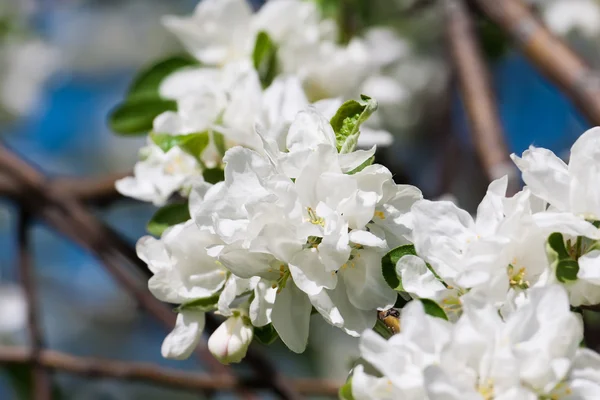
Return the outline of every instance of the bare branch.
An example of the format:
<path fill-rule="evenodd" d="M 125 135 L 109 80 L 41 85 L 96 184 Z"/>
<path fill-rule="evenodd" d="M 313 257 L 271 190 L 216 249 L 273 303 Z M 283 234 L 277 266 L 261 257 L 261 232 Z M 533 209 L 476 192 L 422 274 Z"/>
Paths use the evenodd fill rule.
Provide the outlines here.
<path fill-rule="evenodd" d="M 528 59 L 545 75 L 565 92 L 593 124 L 600 125 L 600 76 L 597 71 L 592 70 L 589 65 L 578 56 L 561 40 L 553 35 L 533 13 L 529 7 L 521 0 L 473 0 L 488 17 L 512 36 Z"/>
<path fill-rule="evenodd" d="M 115 181 L 128 176 L 133 175 L 131 171 L 124 173 L 113 174 L 98 178 L 62 178 L 53 180 L 50 184 L 51 189 L 59 193 L 68 193 L 69 196 L 77 199 L 83 202 L 90 202 L 96 205 L 108 205 L 117 200 L 123 198 L 119 192 L 115 189 Z"/>
<path fill-rule="evenodd" d="M 32 263 L 31 251 L 28 231 L 30 223 L 30 217 L 27 212 L 21 211 L 19 216 L 18 227 L 18 239 L 19 273 L 21 282 L 27 301 L 27 317 L 28 331 L 31 343 L 30 356 L 32 366 L 33 400 L 50 400 L 52 391 L 51 381 L 48 372 L 39 362 L 39 356 L 44 344 L 43 341 L 42 329 L 40 325 L 38 309 L 39 305 Z"/>
<path fill-rule="evenodd" d="M 444 9 L 446 20 L 447 33 L 452 59 L 460 86 L 463 100 L 467 111 L 471 131 L 479 159 L 489 180 L 494 180 L 508 173 L 510 186 L 509 192 L 516 192 L 518 184 L 516 170 L 510 159 L 499 117 L 497 113 L 497 107 L 491 86 L 488 71 L 475 38 L 471 18 L 463 0 L 444 0 Z"/>
<path fill-rule="evenodd" d="M 185 390 L 202 391 L 210 390 L 229 391 L 244 389 L 269 389 L 268 382 L 255 379 L 241 379 L 231 376 L 200 374 L 165 368 L 161 368 L 152 364 L 79 357 L 51 350 L 43 350 L 40 354 L 39 359 L 41 364 L 48 368 L 94 378 L 108 378 L 132 381 L 138 381 Z M 340 383 L 327 380 L 309 379 L 298 379 L 291 381 L 291 386 L 300 393 L 309 395 L 337 396 Z M 0 364 L 25 364 L 31 362 L 31 357 L 26 348 L 16 347 L 0 347 Z"/>

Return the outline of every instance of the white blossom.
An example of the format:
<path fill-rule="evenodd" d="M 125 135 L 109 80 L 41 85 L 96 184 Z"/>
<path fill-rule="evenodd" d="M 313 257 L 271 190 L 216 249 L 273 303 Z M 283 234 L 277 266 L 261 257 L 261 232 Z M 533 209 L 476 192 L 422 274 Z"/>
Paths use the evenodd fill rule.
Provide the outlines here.
<path fill-rule="evenodd" d="M 504 320 L 498 314 L 495 308 L 487 302 L 471 299 L 465 305 L 463 314 L 455 324 L 427 315 L 419 301 L 412 302 L 402 310 L 402 332 L 386 340 L 369 331 L 365 332 L 361 339 L 361 356 L 378 371 L 381 377 L 366 373 L 364 367 L 358 366 L 353 373 L 352 389 L 355 399 L 391 399 L 395 398 L 427 400 L 440 399 L 536 399 L 540 398 L 571 399 L 574 394 L 583 399 L 592 399 L 594 395 L 590 390 L 598 385 L 598 376 L 590 370 L 598 363 L 596 355 L 590 356 L 588 351 L 577 348 L 582 337 L 582 324 L 578 317 L 570 312 L 568 299 L 564 290 L 557 285 L 529 291 L 529 301 Z M 577 377 L 583 377 L 582 382 L 577 382 Z"/>
<path fill-rule="evenodd" d="M 189 356 L 197 344 L 204 327 L 205 319 L 203 311 L 196 310 L 193 306 L 185 307 L 186 303 L 216 295 L 223 287 L 227 278 L 227 272 L 220 263 L 208 254 L 210 247 L 221 243 L 217 237 L 209 232 L 199 230 L 191 220 L 186 223 L 177 225 L 165 231 L 160 240 L 149 236 L 143 237 L 138 241 L 137 248 L 138 255 L 148 266 L 153 275 L 148 284 L 149 289 L 154 296 L 162 301 L 184 305 L 177 318 L 176 326 L 163 342 L 162 353 L 164 357 L 181 359 Z"/>

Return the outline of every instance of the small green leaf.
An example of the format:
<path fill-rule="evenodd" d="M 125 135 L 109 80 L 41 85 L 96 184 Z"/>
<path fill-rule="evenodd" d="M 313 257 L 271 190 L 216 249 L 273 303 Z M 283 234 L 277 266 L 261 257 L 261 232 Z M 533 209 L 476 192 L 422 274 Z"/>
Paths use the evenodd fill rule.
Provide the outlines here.
<path fill-rule="evenodd" d="M 131 135 L 144 134 L 152 129 L 154 119 L 163 112 L 168 111 L 177 111 L 177 105 L 175 101 L 161 99 L 157 97 L 155 98 L 143 98 L 126 100 L 124 103 L 119 104 L 116 108 L 112 110 L 109 116 L 109 126 L 115 132 L 122 135 Z"/>
<path fill-rule="evenodd" d="M 267 33 L 263 31 L 260 31 L 257 36 L 253 52 L 253 60 L 254 66 L 258 73 L 263 87 L 264 88 L 268 87 L 273 81 L 277 73 L 277 48 L 275 44 Z"/>
<path fill-rule="evenodd" d="M 384 322 L 378 319 L 377 319 L 375 324 L 373 327 L 373 331 L 374 331 L 378 334 L 385 339 L 389 339 L 392 335 L 393 337 L 393 332 L 386 326 Z"/>
<path fill-rule="evenodd" d="M 174 204 L 169 204 L 159 209 L 152 217 L 147 226 L 147 230 L 151 235 L 160 236 L 169 227 L 186 221 L 191 218 L 189 213 L 188 204 L 186 203 L 172 203 Z"/>
<path fill-rule="evenodd" d="M 416 255 L 414 245 L 403 245 L 392 250 L 385 255 L 382 259 L 382 271 L 384 278 L 389 286 L 393 289 L 397 291 L 401 291 L 403 290 L 401 282 L 399 277 L 396 272 L 396 265 L 399 259 L 405 255 Z"/>
<path fill-rule="evenodd" d="M 175 309 L 176 312 L 180 312 L 184 310 L 189 310 L 207 312 L 217 309 L 217 304 L 219 299 L 220 293 L 216 294 L 206 298 L 199 298 L 182 304 Z"/>
<path fill-rule="evenodd" d="M 548 244 L 551 249 L 555 252 L 559 260 L 564 259 L 571 258 L 565 246 L 563 235 L 560 233 L 556 232 L 551 234 L 548 238 Z"/>
<path fill-rule="evenodd" d="M 579 266 L 577 261 L 569 259 L 564 259 L 558 261 L 556 268 L 556 276 L 559 281 L 563 283 L 570 281 L 574 281 L 577 280 L 577 275 L 579 271 Z"/>
<path fill-rule="evenodd" d="M 360 133 L 360 125 L 366 121 L 369 117 L 377 108 L 377 102 L 369 97 L 361 94 L 362 103 L 354 100 L 347 101 L 340 107 L 332 118 L 330 122 L 334 130 L 336 137 L 336 143 L 339 153 L 350 153 L 355 149 Z"/>
<path fill-rule="evenodd" d="M 340 400 L 354 400 L 354 398 L 352 392 L 352 377 L 350 377 L 347 381 L 339 390 L 338 395 Z"/>
<path fill-rule="evenodd" d="M 162 81 L 169 75 L 182 68 L 192 66 L 199 65 L 198 61 L 186 55 L 177 55 L 160 61 L 140 71 L 131 84 L 128 91 L 127 98 L 134 98 L 149 97 L 154 98 L 159 97 L 159 88 Z"/>
<path fill-rule="evenodd" d="M 205 169 L 203 172 L 203 176 L 205 181 L 209 183 L 215 184 L 219 182 L 224 180 L 224 171 L 222 168 L 216 167 L 217 168 Z"/>
<path fill-rule="evenodd" d="M 351 175 L 358 173 L 367 167 L 373 164 L 374 160 L 375 160 L 375 156 L 372 156 L 369 158 L 364 162 L 356 168 L 346 174 Z"/>
<path fill-rule="evenodd" d="M 166 133 L 158 133 L 152 132 L 150 136 L 153 142 L 159 146 L 164 152 L 168 152 L 172 148 L 176 146 L 180 147 L 185 152 L 193 156 L 199 160 L 203 151 L 205 150 L 209 143 L 209 136 L 208 132 L 202 132 L 183 135 L 173 135 Z"/>
<path fill-rule="evenodd" d="M 272 324 L 268 324 L 262 327 L 254 327 L 254 337 L 261 343 L 265 345 L 270 345 L 279 337 L 277 332 Z"/>
<path fill-rule="evenodd" d="M 448 320 L 448 318 L 444 310 L 434 301 L 430 299 L 422 298 L 423 299 L 419 299 L 422 303 L 425 311 L 428 315 L 446 320 Z"/>

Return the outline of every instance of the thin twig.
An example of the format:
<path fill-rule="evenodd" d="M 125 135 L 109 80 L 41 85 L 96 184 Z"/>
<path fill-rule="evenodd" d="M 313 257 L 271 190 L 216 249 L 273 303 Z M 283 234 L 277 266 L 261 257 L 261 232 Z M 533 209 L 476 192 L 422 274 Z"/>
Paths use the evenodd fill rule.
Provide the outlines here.
<path fill-rule="evenodd" d="M 521 0 L 473 0 L 490 19 L 511 35 L 528 59 L 545 75 L 565 92 L 593 124 L 600 125 L 600 75 L 576 54 L 561 40 L 552 34 L 532 12 L 530 8 Z"/>
<path fill-rule="evenodd" d="M 248 389 L 269 389 L 268 382 L 258 379 L 241 379 L 231 376 L 201 374 L 166 368 L 162 368 L 152 364 L 79 357 L 51 350 L 42 350 L 39 359 L 41 364 L 48 368 L 94 378 L 110 378 L 131 381 L 138 381 L 185 390 L 208 390 L 231 391 L 243 388 Z M 315 379 L 296 379 L 291 381 L 291 385 L 297 392 L 310 395 L 336 396 L 341 383 L 327 380 Z M 25 364 L 31 361 L 30 355 L 26 348 L 18 347 L 0 347 L 0 364 Z"/>
<path fill-rule="evenodd" d="M 31 221 L 30 216 L 26 211 L 21 210 L 18 223 L 18 242 L 19 264 L 19 272 L 21 283 L 27 302 L 27 322 L 30 341 L 31 346 L 30 351 L 33 396 L 33 400 L 50 400 L 52 390 L 50 377 L 47 370 L 39 362 L 39 356 L 44 344 L 42 329 L 40 325 L 38 309 L 39 305 L 34 275 L 28 229 Z"/>
<path fill-rule="evenodd" d="M 479 159 L 483 167 L 488 180 L 493 180 L 508 174 L 509 178 L 509 192 L 515 192 L 518 185 L 516 170 L 509 158 L 509 153 L 505 143 L 503 131 L 497 111 L 497 107 L 491 86 L 488 71 L 480 50 L 476 41 L 469 13 L 463 0 L 444 0 L 444 9 L 446 20 L 447 34 L 453 62 L 470 124 L 470 128 Z"/>
<path fill-rule="evenodd" d="M 116 235 L 86 210 L 79 202 L 48 188 L 43 175 L 5 148 L 0 146 L 0 170 L 12 179 L 13 189 L 18 195 L 17 200 L 32 212 L 36 213 L 57 230 L 89 250 L 103 262 L 109 272 L 135 297 L 139 304 L 169 328 L 174 325 L 175 315 L 169 309 L 150 294 L 145 286 L 145 279 L 140 279 L 139 275 L 140 271 L 148 273 L 147 267 L 135 254 L 135 250 L 121 237 Z M 255 349 L 251 349 L 248 354 L 248 362 L 259 376 L 280 396 L 285 399 L 301 399 L 289 385 L 286 379 L 275 369 L 267 358 Z M 199 347 L 199 353 L 212 370 L 224 373 L 230 373 L 229 369 L 219 363 L 207 352 L 205 347 Z M 216 329 L 214 320 L 208 319 L 207 324 L 208 331 Z M 126 266 L 134 266 L 136 270 L 125 271 Z M 210 321 L 213 326 L 209 328 Z"/>

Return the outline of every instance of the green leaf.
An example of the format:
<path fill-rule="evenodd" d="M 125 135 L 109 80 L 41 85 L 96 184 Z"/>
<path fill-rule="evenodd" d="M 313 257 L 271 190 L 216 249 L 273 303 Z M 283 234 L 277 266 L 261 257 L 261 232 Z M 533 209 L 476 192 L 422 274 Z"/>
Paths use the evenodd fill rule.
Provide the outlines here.
<path fill-rule="evenodd" d="M 267 33 L 263 31 L 260 31 L 257 36 L 253 52 L 253 60 L 254 66 L 258 73 L 263 88 L 268 87 L 273 81 L 277 73 L 277 48 L 275 44 Z"/>
<path fill-rule="evenodd" d="M 183 135 L 173 135 L 166 133 L 159 133 L 151 132 L 150 136 L 153 142 L 156 144 L 165 152 L 176 146 L 180 147 L 185 152 L 193 156 L 199 160 L 203 151 L 205 150 L 209 143 L 209 132 L 201 132 Z"/>
<path fill-rule="evenodd" d="M 555 270 L 556 277 L 560 282 L 564 283 L 577 280 L 577 274 L 579 270 L 578 261 L 573 259 L 566 248 L 563 235 L 561 233 L 555 232 L 548 237 L 547 244 L 547 251 L 549 260 Z"/>
<path fill-rule="evenodd" d="M 168 111 L 177 111 L 177 105 L 175 101 L 157 98 L 144 98 L 130 99 L 120 104 L 112 110 L 109 116 L 109 126 L 115 132 L 122 135 L 131 135 L 144 134 L 152 129 L 154 119 L 163 112 Z"/>
<path fill-rule="evenodd" d="M 169 227 L 186 221 L 191 218 L 189 213 L 188 204 L 186 203 L 172 203 L 174 204 L 169 204 L 159 209 L 152 217 L 147 226 L 147 230 L 151 235 L 159 236 Z"/>
<path fill-rule="evenodd" d="M 217 304 L 219 299 L 220 293 L 216 294 L 206 298 L 199 298 L 182 304 L 175 309 L 176 312 L 180 312 L 184 310 L 189 310 L 207 312 L 217 309 Z"/>
<path fill-rule="evenodd" d="M 262 327 L 254 327 L 254 337 L 261 343 L 265 345 L 270 345 L 279 337 L 277 332 L 272 324 L 268 324 Z"/>
<path fill-rule="evenodd" d="M 134 98 L 149 97 L 154 98 L 159 97 L 159 87 L 164 78 L 176 71 L 182 68 L 192 66 L 199 65 L 198 61 L 186 55 L 177 55 L 160 61 L 140 71 L 134 79 L 128 90 L 127 98 Z"/>
<path fill-rule="evenodd" d="M 403 245 L 392 250 L 385 255 L 382 259 L 382 271 L 384 278 L 389 286 L 393 289 L 397 291 L 403 291 L 402 285 L 399 277 L 396 272 L 396 264 L 401 257 L 408 254 L 412 255 L 416 255 L 414 245 Z"/>
<path fill-rule="evenodd" d="M 347 381 L 339 390 L 338 395 L 340 400 L 354 400 L 354 398 L 352 392 L 352 377 L 350 377 Z"/>
<path fill-rule="evenodd" d="M 216 167 L 217 168 L 205 169 L 203 172 L 203 176 L 206 182 L 214 184 L 224 180 L 224 171 L 222 168 Z"/>
<path fill-rule="evenodd" d="M 548 238 L 548 245 L 556 254 L 559 260 L 564 259 L 571 258 L 565 246 L 563 235 L 560 233 L 556 232 L 551 234 Z"/>
<path fill-rule="evenodd" d="M 448 320 L 448 318 L 444 310 L 434 301 L 430 299 L 422 298 L 423 299 L 419 299 L 423 305 L 425 311 L 428 315 L 446 320 Z"/>
<path fill-rule="evenodd" d="M 559 281 L 563 283 L 570 281 L 577 281 L 577 275 L 579 270 L 579 266 L 577 261 L 569 259 L 558 260 L 556 268 L 556 276 Z"/>
<path fill-rule="evenodd" d="M 361 94 L 362 103 L 354 100 L 347 101 L 340 107 L 330 121 L 336 136 L 336 143 L 339 153 L 350 153 L 355 149 L 360 133 L 360 125 L 366 121 L 369 117 L 377 108 L 377 102 L 369 97 Z"/>
<path fill-rule="evenodd" d="M 375 324 L 373 327 L 373 331 L 374 331 L 378 334 L 385 339 L 389 339 L 392 335 L 393 337 L 393 332 L 386 326 L 384 322 L 378 319 L 377 319 Z"/>
<path fill-rule="evenodd" d="M 367 167 L 373 164 L 374 160 L 375 160 L 375 156 L 372 156 L 369 158 L 364 162 L 356 168 L 346 174 L 351 175 L 358 173 Z"/>

